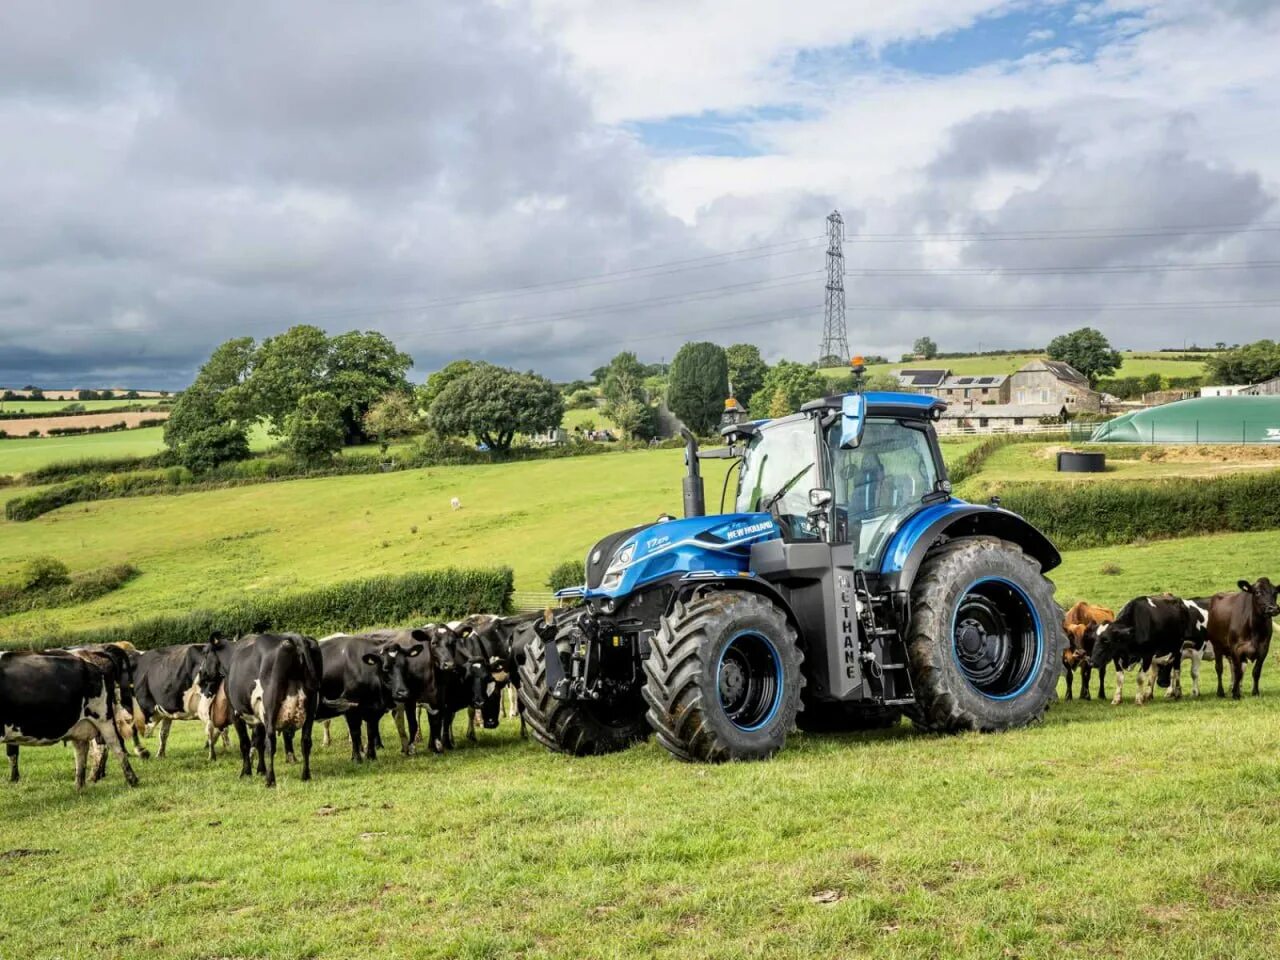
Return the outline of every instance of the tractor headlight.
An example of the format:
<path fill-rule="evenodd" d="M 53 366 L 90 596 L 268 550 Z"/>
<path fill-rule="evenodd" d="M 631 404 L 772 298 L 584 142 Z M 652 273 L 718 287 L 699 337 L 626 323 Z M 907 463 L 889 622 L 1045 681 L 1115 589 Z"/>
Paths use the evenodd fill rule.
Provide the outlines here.
<path fill-rule="evenodd" d="M 636 544 L 633 542 L 624 546 L 615 556 L 610 565 L 610 569 L 623 566 L 631 562 L 635 554 Z"/>

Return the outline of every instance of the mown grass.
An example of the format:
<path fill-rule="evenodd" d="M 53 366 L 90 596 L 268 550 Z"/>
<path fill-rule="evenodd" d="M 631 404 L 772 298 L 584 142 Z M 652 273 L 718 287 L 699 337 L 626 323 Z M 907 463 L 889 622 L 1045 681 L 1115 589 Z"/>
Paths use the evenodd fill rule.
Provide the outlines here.
<path fill-rule="evenodd" d="M 349 764 L 345 737 L 317 752 L 310 784 L 282 763 L 276 791 L 237 778 L 237 758 L 205 762 L 193 724 L 176 724 L 168 759 L 134 762 L 143 783 L 130 792 L 112 760 L 110 778 L 75 796 L 67 748 L 25 748 L 21 784 L 0 784 L 0 873 L 7 896 L 0 954 L 27 958 L 384 957 L 875 957 L 1265 957 L 1280 936 L 1280 879 L 1273 850 L 1280 821 L 1280 699 L 1264 678 L 1264 697 L 1242 701 L 1058 704 L 1040 727 L 991 736 L 933 737 L 907 727 L 873 735 L 795 736 L 773 762 L 711 768 L 679 764 L 651 743 L 612 757 L 571 760 L 518 740 L 512 723 L 442 758 L 387 753 L 361 768 Z"/>
<path fill-rule="evenodd" d="M 164 450 L 163 427 L 147 427 L 120 431 L 59 437 L 29 438 L 16 438 L 0 440 L 0 474 L 17 475 L 54 463 L 101 458 L 140 457 L 153 455 Z M 269 449 L 278 442 L 259 426 L 251 430 L 249 436 L 251 449 L 258 451 Z"/>
<path fill-rule="evenodd" d="M 1029 354 L 1004 354 L 987 356 L 970 356 L 954 358 L 940 358 L 930 361 L 897 362 L 871 365 L 867 368 L 868 374 L 885 374 L 896 370 L 915 368 L 945 368 L 957 375 L 992 374 L 1011 374 L 1037 357 Z M 1177 360 L 1165 355 L 1131 351 L 1122 351 L 1123 362 L 1120 369 L 1109 376 L 1116 377 L 1145 376 L 1155 372 L 1165 377 L 1186 377 L 1203 376 L 1206 370 L 1201 359 Z M 820 371 L 829 376 L 845 376 L 849 371 L 845 368 L 828 368 Z"/>
<path fill-rule="evenodd" d="M 162 398 L 128 399 L 122 398 L 113 400 L 37 400 L 21 399 L 0 401 L 0 413 L 26 412 L 24 413 L 59 412 L 73 406 L 82 406 L 86 412 L 99 412 L 105 410 L 112 410 L 126 407 L 133 408 L 145 406 L 154 406 L 162 402 Z"/>

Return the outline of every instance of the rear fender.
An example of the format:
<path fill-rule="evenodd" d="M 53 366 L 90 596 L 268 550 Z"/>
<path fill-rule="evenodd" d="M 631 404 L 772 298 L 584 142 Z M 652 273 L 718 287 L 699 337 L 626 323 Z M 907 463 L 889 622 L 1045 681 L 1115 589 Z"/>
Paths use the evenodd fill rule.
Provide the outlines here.
<path fill-rule="evenodd" d="M 894 579 L 898 590 L 909 590 L 927 553 L 942 538 L 953 539 L 965 537 L 988 536 L 1015 544 L 1040 564 L 1042 572 L 1047 572 L 1061 564 L 1061 557 L 1057 549 L 1045 535 L 1019 515 L 997 507 L 976 505 L 951 501 L 925 511 L 903 525 L 888 546 L 882 564 L 881 572 L 885 577 Z"/>

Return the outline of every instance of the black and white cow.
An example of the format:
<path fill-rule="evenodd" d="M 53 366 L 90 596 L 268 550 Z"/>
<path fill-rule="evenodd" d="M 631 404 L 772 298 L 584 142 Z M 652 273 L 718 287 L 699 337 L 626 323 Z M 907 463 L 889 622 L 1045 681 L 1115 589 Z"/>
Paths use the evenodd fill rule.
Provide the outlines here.
<path fill-rule="evenodd" d="M 352 760 L 360 763 L 364 757 L 374 761 L 380 743 L 378 728 L 383 714 L 398 707 L 402 708 L 411 697 L 411 670 L 415 661 L 431 661 L 426 635 L 418 631 L 408 631 L 403 638 L 394 634 L 333 635 L 320 640 L 323 670 L 318 718 L 326 721 L 339 715 L 346 719 L 352 740 Z M 361 723 L 367 728 L 367 742 L 361 747 Z"/>
<path fill-rule="evenodd" d="M 1116 664 L 1114 704 L 1121 703 L 1125 668 L 1135 663 L 1140 665 L 1135 703 L 1143 704 L 1150 700 L 1154 692 L 1156 660 L 1168 657 L 1173 677 L 1179 677 L 1183 644 L 1191 629 L 1191 611 L 1180 599 L 1168 596 L 1134 598 L 1126 604 L 1113 622 L 1098 626 L 1090 660 L 1098 668 L 1112 661 Z"/>
<path fill-rule="evenodd" d="M 212 722 L 210 699 L 202 695 L 200 684 L 200 666 L 207 651 L 207 644 L 182 644 L 145 651 L 139 655 L 135 681 L 136 722 L 145 730 L 158 729 L 159 739 L 158 758 L 165 757 L 172 723 L 176 720 L 199 720 L 205 725 L 206 745 L 210 759 L 216 759 L 215 745 L 217 734 L 221 734 L 224 747 L 230 747 L 226 725 L 219 727 Z"/>
<path fill-rule="evenodd" d="M 1199 683 L 1201 663 L 1208 647 L 1208 626 L 1209 607 L 1213 597 L 1180 600 L 1189 610 L 1188 634 L 1182 647 L 1181 656 L 1183 660 L 1189 660 L 1192 683 L 1192 696 L 1198 698 L 1200 694 Z M 1166 696 L 1173 699 L 1182 697 L 1180 673 L 1174 673 L 1172 657 L 1163 657 L 1156 660 L 1158 667 L 1157 685 L 1167 690 Z"/>
<path fill-rule="evenodd" d="M 301 779 L 309 781 L 313 723 L 318 709 L 323 666 L 320 648 L 314 638 L 293 634 L 249 634 L 232 643 L 212 639 L 200 667 L 202 692 L 213 700 L 222 687 L 239 740 L 242 759 L 241 777 L 252 775 L 249 728 L 253 727 L 253 746 L 258 752 L 257 772 L 265 775 L 267 787 L 275 786 L 274 762 L 277 732 L 301 731 L 302 768 Z"/>
<path fill-rule="evenodd" d="M 0 733 L 8 748 L 12 782 L 19 779 L 17 747 L 24 745 L 48 745 L 71 740 L 75 750 L 75 776 L 77 789 L 83 789 L 90 744 L 99 738 L 118 758 L 127 783 L 136 787 L 137 778 L 129 763 L 117 719 L 119 704 L 117 688 L 108 672 L 96 659 L 65 652 L 38 653 L 18 652 L 0 652 Z"/>

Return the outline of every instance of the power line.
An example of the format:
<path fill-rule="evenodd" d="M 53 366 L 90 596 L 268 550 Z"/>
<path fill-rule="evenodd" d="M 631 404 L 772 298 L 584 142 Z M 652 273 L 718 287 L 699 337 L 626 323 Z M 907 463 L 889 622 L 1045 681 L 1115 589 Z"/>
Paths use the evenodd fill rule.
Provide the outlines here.
<path fill-rule="evenodd" d="M 1253 223 L 1188 226 L 1156 226 L 1145 228 L 1085 228 L 1058 230 L 904 233 L 855 234 L 845 238 L 845 242 L 921 242 L 925 241 L 976 242 L 1024 240 L 1090 240 L 1121 239 L 1191 235 L 1200 235 L 1273 232 L 1280 232 L 1280 222 L 1270 221 Z"/>
<path fill-rule="evenodd" d="M 1012 275 L 1032 275 L 1189 272 L 1206 272 L 1241 269 L 1271 269 L 1280 267 L 1280 260 L 1261 261 L 1226 261 L 1197 264 L 1125 264 L 1086 266 L 983 267 L 935 268 L 854 268 L 846 270 L 847 274 L 861 276 L 976 276 L 993 274 Z"/>

